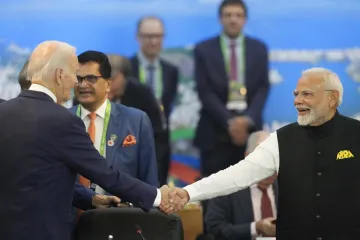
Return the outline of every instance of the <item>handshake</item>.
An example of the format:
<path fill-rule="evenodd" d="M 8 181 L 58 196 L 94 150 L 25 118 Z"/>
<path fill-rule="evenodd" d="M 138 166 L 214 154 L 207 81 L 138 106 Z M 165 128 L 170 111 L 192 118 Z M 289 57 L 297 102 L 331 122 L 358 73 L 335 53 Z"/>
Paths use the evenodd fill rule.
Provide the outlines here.
<path fill-rule="evenodd" d="M 166 214 L 169 214 L 177 212 L 183 209 L 190 199 L 188 194 L 187 191 L 181 188 L 174 188 L 170 189 L 167 185 L 165 185 L 160 188 L 161 194 L 161 202 L 159 207 L 159 210 Z"/>

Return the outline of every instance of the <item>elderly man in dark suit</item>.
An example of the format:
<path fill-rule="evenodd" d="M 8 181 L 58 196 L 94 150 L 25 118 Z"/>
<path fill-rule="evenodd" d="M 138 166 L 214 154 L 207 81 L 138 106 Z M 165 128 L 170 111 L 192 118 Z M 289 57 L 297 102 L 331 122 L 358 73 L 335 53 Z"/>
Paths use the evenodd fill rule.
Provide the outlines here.
<path fill-rule="evenodd" d="M 77 172 L 92 182 L 96 183 L 107 191 L 147 211 L 154 207 L 159 207 L 165 212 L 171 212 L 174 202 L 169 206 L 168 192 L 169 188 L 165 186 L 159 189 L 146 184 L 108 165 L 106 161 L 94 147 L 81 119 L 64 108 L 60 104 L 70 99 L 70 93 L 76 81 L 75 72 L 78 66 L 78 62 L 74 47 L 62 42 L 54 41 L 46 41 L 37 46 L 30 57 L 27 76 L 33 82 L 29 89 L 22 92 L 19 96 L 0 105 L 0 156 L 1 161 L 0 180 L 3 184 L 2 189 L 2 203 L 0 207 L 0 234 L 2 238 L 15 240 L 28 239 L 70 240 L 73 227 L 72 205 L 74 188 Z M 15 150 L 16 146 L 21 146 L 21 151 Z"/>
<path fill-rule="evenodd" d="M 207 229 L 207 233 L 213 235 L 216 240 L 251 240 L 260 236 L 275 237 L 275 224 L 271 224 L 277 212 L 277 203 L 278 187 L 276 181 L 276 174 L 265 179 L 257 184 L 243 190 L 241 190 L 230 195 L 216 198 L 209 201 L 205 219 L 205 225 Z M 266 132 L 260 131 L 250 135 L 247 147 L 246 156 L 250 153 L 264 140 L 270 135 Z"/>

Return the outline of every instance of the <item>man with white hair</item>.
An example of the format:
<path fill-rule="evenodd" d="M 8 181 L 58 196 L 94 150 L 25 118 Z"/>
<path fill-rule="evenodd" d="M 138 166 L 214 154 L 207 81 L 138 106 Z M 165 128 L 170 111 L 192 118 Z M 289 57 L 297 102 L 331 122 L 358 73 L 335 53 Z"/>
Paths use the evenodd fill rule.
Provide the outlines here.
<path fill-rule="evenodd" d="M 322 68 L 312 68 L 303 72 L 294 91 L 295 100 L 294 104 L 298 114 L 298 121 L 283 127 L 273 133 L 242 161 L 226 169 L 201 180 L 182 189 L 177 188 L 170 192 L 170 197 L 177 197 L 181 199 L 183 205 L 188 202 L 199 201 L 229 194 L 252 185 L 278 172 L 279 199 L 276 235 L 276 240 L 301 240 L 316 239 L 321 240 L 358 239 L 360 235 L 360 221 L 358 217 L 360 212 L 360 121 L 346 117 L 338 113 L 337 108 L 342 102 L 343 88 L 338 76 L 330 70 Z"/>
<path fill-rule="evenodd" d="M 86 132 L 82 120 L 57 103 L 62 103 L 70 99 L 70 91 L 74 86 L 76 79 L 75 74 L 78 64 L 75 48 L 66 43 L 55 41 L 46 41 L 37 46 L 30 57 L 27 75 L 32 84 L 29 90 L 25 90 L 16 98 L 1 104 L 0 109 L 0 160 L 1 164 L 0 173 L 0 180 L 2 184 L 2 193 L 0 209 L 0 235 L 2 239 L 22 240 L 27 239 L 70 240 L 73 224 L 72 205 L 75 179 L 77 172 L 109 192 L 147 211 L 155 206 L 166 212 L 172 208 L 168 206 L 168 195 L 169 189 L 166 185 L 159 190 L 136 179 L 108 165 L 106 161 L 93 146 L 90 137 Z"/>

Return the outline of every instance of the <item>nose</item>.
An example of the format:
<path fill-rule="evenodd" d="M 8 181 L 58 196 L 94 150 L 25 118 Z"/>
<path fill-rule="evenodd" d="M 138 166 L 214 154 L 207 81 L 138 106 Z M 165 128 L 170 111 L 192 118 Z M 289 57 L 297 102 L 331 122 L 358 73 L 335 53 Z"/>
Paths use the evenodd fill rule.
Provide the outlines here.
<path fill-rule="evenodd" d="M 295 96 L 294 99 L 294 105 L 299 105 L 304 103 L 304 101 L 302 100 L 304 100 L 301 94 L 299 94 Z"/>

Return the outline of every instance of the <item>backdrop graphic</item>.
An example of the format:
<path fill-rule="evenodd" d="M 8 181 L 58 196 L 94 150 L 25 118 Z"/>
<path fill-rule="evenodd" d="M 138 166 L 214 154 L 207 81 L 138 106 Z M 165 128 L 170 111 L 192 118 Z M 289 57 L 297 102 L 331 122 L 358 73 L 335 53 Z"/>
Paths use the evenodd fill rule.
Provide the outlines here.
<path fill-rule="evenodd" d="M 171 122 L 173 145 L 173 165 L 171 182 L 177 185 L 182 185 L 194 180 L 198 173 L 198 153 L 192 145 L 193 130 L 197 123 L 200 105 L 194 90 L 192 47 L 198 41 L 217 34 L 220 30 L 217 17 L 218 0 L 75 0 L 64 0 L 60 1 L 50 0 L 0 0 L 1 5 L 0 12 L 0 98 L 10 99 L 18 95 L 17 73 L 33 48 L 42 41 L 52 39 L 65 41 L 77 47 L 78 53 L 91 49 L 111 53 L 117 53 L 129 56 L 137 51 L 135 32 L 136 21 L 143 15 L 157 15 L 163 17 L 166 27 L 165 51 L 162 56 L 180 67 L 181 73 L 181 83 L 178 90 L 177 104 L 171 117 Z M 292 103 L 293 99 L 291 93 L 302 70 L 314 66 L 320 66 L 330 68 L 338 73 L 342 79 L 345 91 L 344 101 L 339 111 L 343 114 L 360 119 L 359 95 L 360 87 L 360 34 L 357 30 L 360 22 L 360 0 L 343 0 L 340 5 L 337 0 L 296 0 L 292 1 L 282 0 L 248 0 L 249 20 L 245 32 L 266 42 L 270 49 L 271 68 L 270 73 L 272 88 L 264 114 L 265 121 L 264 128 L 271 131 L 297 119 Z"/>

